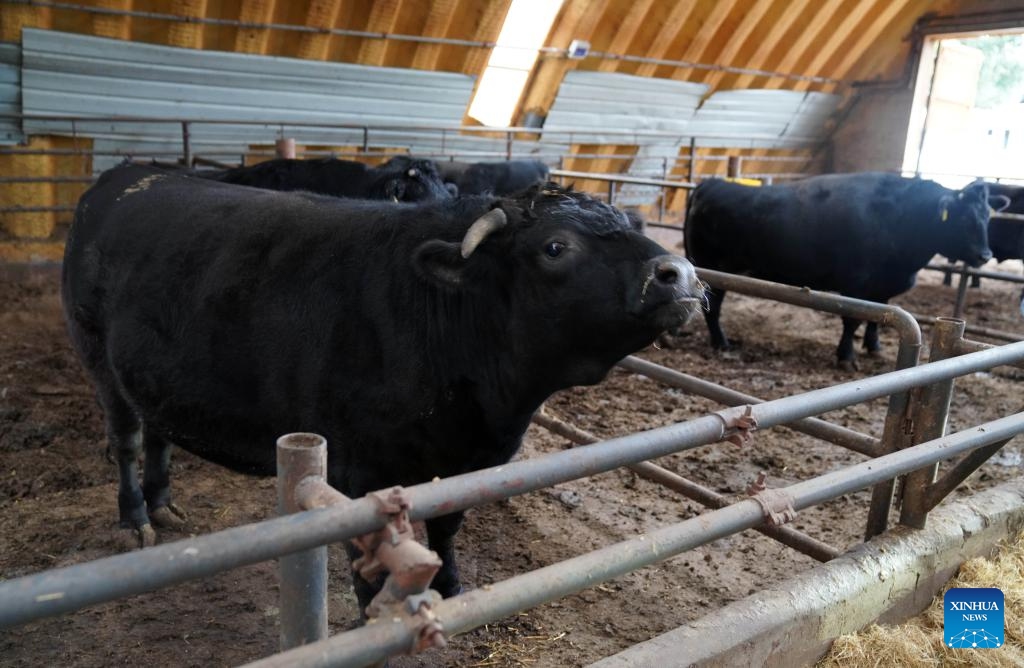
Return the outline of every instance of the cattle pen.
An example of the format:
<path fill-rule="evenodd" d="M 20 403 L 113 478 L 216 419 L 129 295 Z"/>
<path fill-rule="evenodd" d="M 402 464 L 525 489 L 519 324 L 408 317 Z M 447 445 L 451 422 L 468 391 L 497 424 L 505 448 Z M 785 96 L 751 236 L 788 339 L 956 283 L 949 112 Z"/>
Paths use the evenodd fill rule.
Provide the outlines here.
<path fill-rule="evenodd" d="M 1024 534 L 1024 285 L 1020 257 L 1024 252 L 1024 8 L 1019 0 L 479 0 L 424 3 L 398 0 L 0 0 L 0 668 L 143 666 L 387 666 L 391 668 L 703 668 L 815 666 L 846 635 L 908 621 L 951 587 L 1002 587 L 1013 611 L 1014 586 L 1001 575 L 979 585 L 961 583 L 956 571 Z M 937 645 L 953 663 L 1008 665 L 1024 655 L 1024 638 L 1007 612 L 1001 649 L 944 648 L 950 634 L 933 627 L 915 649 Z M 862 668 L 894 662 L 884 650 L 872 650 Z"/>
<path fill-rule="evenodd" d="M 697 419 L 405 489 L 398 509 L 369 497 L 347 501 L 304 475 L 285 476 L 300 488 L 282 491 L 282 507 L 314 508 L 275 519 L 0 583 L 0 625 L 8 627 L 209 575 L 218 571 L 287 555 L 281 566 L 304 584 L 282 587 L 281 619 L 285 653 L 259 661 L 253 665 L 367 665 L 392 654 L 444 643 L 442 638 L 577 591 L 747 528 L 784 525 L 799 511 L 832 498 L 910 474 L 904 489 L 901 523 L 923 528 L 927 514 L 962 480 L 1024 428 L 1024 414 L 1020 413 L 942 436 L 954 378 L 1002 365 L 1024 363 L 1024 342 L 992 347 L 963 339 L 964 322 L 946 318 L 937 324 L 929 363 L 766 402 L 741 404 Z M 763 478 L 750 488 L 751 497 L 638 537 L 439 602 L 416 590 L 381 618 L 363 628 L 326 638 L 326 567 L 322 558 L 309 557 L 328 543 L 348 540 L 380 530 L 402 513 L 414 521 L 540 489 L 559 483 L 728 439 L 743 443 L 754 433 L 864 401 L 909 393 L 913 400 L 896 406 L 900 413 L 885 422 L 914 426 L 897 432 L 913 442 L 859 448 L 878 455 L 867 461 L 784 487 L 766 487 Z M 673 371 L 627 359 L 624 364 L 636 372 L 672 379 Z M 936 481 L 933 472 L 938 462 L 960 455 L 957 465 Z M 299 439 L 310 451 L 323 450 L 322 438 Z M 296 559 L 310 567 L 294 573 Z M 303 640 L 317 640 L 314 644 L 292 647 Z"/>

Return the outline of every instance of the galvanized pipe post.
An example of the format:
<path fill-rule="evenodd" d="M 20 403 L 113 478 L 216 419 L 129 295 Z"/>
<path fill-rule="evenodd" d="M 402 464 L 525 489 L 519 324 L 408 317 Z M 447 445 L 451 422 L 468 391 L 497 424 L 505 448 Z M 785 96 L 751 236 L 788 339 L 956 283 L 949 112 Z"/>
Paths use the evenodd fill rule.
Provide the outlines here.
<path fill-rule="evenodd" d="M 280 647 L 284 650 L 325 639 L 327 634 L 327 546 L 321 546 L 284 556 L 279 559 L 280 599 Z M 326 440 L 317 434 L 303 433 L 285 434 L 277 440 L 277 472 L 278 514 L 283 516 L 303 510 L 298 491 L 304 482 L 323 481 L 326 474 Z"/>
<path fill-rule="evenodd" d="M 190 123 L 186 121 L 181 123 L 182 133 L 182 139 L 183 163 L 185 167 L 190 168 L 192 160 L 192 154 L 190 142 Z"/>
<path fill-rule="evenodd" d="M 918 444 L 942 437 L 945 432 L 955 379 L 949 378 L 921 388 L 915 393 L 911 414 L 913 429 L 912 444 Z M 909 474 L 904 478 L 902 507 L 899 523 L 920 529 L 925 527 L 928 510 L 928 489 L 935 480 L 938 465 L 934 464 Z M 941 361 L 957 355 L 957 345 L 963 335 L 966 323 L 961 319 L 939 318 L 932 333 L 929 362 Z"/>
<path fill-rule="evenodd" d="M 910 415 L 910 392 L 900 392 L 890 395 L 881 440 L 881 454 L 888 454 L 911 446 Z M 888 521 L 895 489 L 895 479 L 889 479 L 874 485 L 865 530 L 865 541 L 884 532 L 888 527 Z M 919 362 L 921 346 L 920 338 L 901 338 L 897 354 L 897 370 L 916 366 Z"/>
<path fill-rule="evenodd" d="M 689 145 L 689 155 L 687 177 L 688 182 L 693 183 L 696 175 L 696 138 L 691 138 Z"/>

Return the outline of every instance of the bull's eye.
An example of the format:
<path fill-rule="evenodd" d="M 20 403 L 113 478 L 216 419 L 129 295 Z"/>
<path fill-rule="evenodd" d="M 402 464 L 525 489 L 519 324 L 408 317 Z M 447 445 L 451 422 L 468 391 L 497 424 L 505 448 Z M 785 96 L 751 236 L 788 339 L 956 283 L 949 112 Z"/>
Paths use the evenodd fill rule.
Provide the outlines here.
<path fill-rule="evenodd" d="M 560 256 L 566 247 L 565 243 L 557 241 L 552 241 L 545 246 L 544 251 L 547 256 L 553 258 Z"/>

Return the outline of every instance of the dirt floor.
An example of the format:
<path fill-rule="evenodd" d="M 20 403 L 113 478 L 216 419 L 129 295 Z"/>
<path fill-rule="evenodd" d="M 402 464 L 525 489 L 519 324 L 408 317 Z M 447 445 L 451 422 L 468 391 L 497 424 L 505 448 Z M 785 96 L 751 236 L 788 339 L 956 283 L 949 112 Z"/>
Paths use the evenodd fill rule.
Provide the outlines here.
<path fill-rule="evenodd" d="M 125 550 L 128 543 L 116 527 L 116 468 L 105 459 L 101 415 L 65 336 L 55 275 L 0 280 L 0 577 L 9 578 L 104 557 Z M 564 599 L 455 637 L 446 650 L 392 662 L 400 666 L 580 666 L 665 631 L 815 565 L 814 561 L 750 530 Z M 0 666 L 108 666 L 112 665 L 205 666 L 235 665 L 273 653 L 277 646 L 278 609 L 275 564 L 266 563 L 0 633 Z M 622 470 L 473 510 L 458 541 L 466 587 L 474 588 L 640 534 L 702 512 L 697 504 Z M 837 317 L 731 294 L 726 301 L 723 320 L 728 333 L 743 342 L 737 351 L 719 355 L 708 349 L 703 322 L 695 322 L 674 349 L 645 349 L 645 358 L 769 400 L 893 369 L 895 333 L 882 329 L 883 355 L 862 360 L 858 373 L 839 372 L 833 362 L 840 325 Z M 658 462 L 723 494 L 738 498 L 759 471 L 768 471 L 771 486 L 781 486 L 862 460 L 860 456 L 782 428 L 757 433 L 748 446 L 716 444 Z M 548 401 L 549 412 L 606 438 L 700 416 L 720 407 L 632 373 L 615 370 L 601 386 L 566 390 Z M 271 517 L 274 504 L 274 480 L 244 477 L 176 451 L 171 475 L 177 502 L 191 513 L 186 532 L 163 531 L 161 541 L 175 540 Z M 956 430 L 1020 410 L 1023 371 L 1005 368 L 964 378 L 958 382 L 949 426 Z M 843 550 L 860 541 L 869 494 L 862 491 L 800 514 L 793 526 Z M 1017 286 L 988 280 L 981 290 L 970 290 L 967 316 L 971 324 L 1024 334 Z M 331 547 L 331 632 L 347 629 L 358 619 L 342 549 Z M 940 285 L 937 274 L 925 272 L 918 287 L 895 301 L 917 314 L 950 315 L 956 290 Z M 1015 441 L 963 486 L 967 493 L 1018 475 L 1022 445 Z M 877 436 L 882 430 L 884 399 L 829 413 L 828 420 Z M 531 457 L 569 447 L 565 440 L 531 426 L 520 457 Z M 999 267 L 1020 274 L 1020 264 Z"/>

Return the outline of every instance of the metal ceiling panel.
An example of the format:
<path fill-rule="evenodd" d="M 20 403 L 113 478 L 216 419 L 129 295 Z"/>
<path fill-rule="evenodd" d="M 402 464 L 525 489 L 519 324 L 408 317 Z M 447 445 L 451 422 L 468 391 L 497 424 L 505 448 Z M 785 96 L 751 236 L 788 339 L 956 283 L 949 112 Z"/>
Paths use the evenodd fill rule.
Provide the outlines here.
<path fill-rule="evenodd" d="M 0 116 L 9 115 L 17 115 L 21 113 L 21 50 L 19 45 L 15 43 L 0 43 Z M 24 136 L 16 119 L 12 118 L 0 118 L 0 144 L 15 144 L 24 141 Z"/>
<path fill-rule="evenodd" d="M 776 90 L 747 89 L 716 92 L 707 99 L 697 111 L 690 127 L 700 147 L 792 148 L 821 140 L 824 134 L 825 122 L 838 105 L 839 96 L 825 93 Z"/>
<path fill-rule="evenodd" d="M 177 48 L 49 31 L 27 29 L 23 31 L 22 100 L 24 114 L 236 120 L 289 122 L 335 124 L 460 125 L 475 81 L 469 75 Z M 177 137 L 181 129 L 170 124 L 76 123 L 76 134 L 98 137 Z M 196 126 L 197 139 L 250 142 L 264 142 L 271 138 L 263 126 L 223 125 Z M 70 134 L 70 124 L 52 121 L 26 121 L 25 131 Z M 337 131 L 336 143 L 351 143 L 359 131 Z M 317 131 L 317 143 L 329 141 Z"/>
<path fill-rule="evenodd" d="M 563 142 L 609 144 L 639 144 L 664 143 L 665 138 L 627 137 L 604 134 L 574 133 L 571 138 L 554 131 L 573 129 L 660 131 L 684 134 L 697 107 L 708 88 L 705 84 L 612 73 L 572 70 L 566 74 L 544 124 L 545 137 L 556 137 Z"/>

